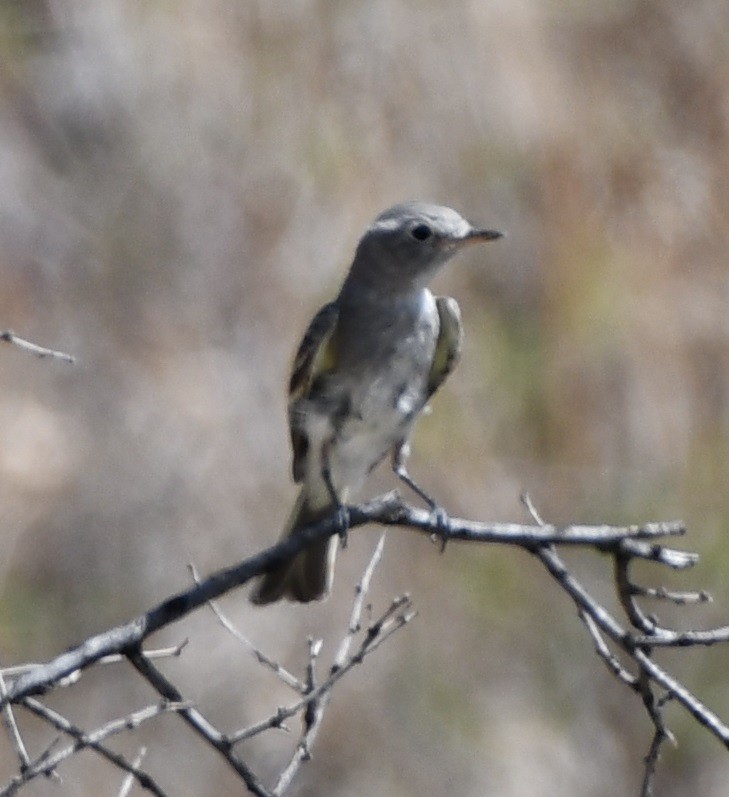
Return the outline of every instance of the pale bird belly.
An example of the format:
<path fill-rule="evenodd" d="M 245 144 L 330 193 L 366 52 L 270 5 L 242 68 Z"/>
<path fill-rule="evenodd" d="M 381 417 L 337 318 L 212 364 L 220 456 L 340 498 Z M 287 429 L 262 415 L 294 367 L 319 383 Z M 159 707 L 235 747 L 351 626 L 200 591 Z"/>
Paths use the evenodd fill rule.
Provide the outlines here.
<path fill-rule="evenodd" d="M 307 466 L 307 480 L 311 485 L 318 483 L 318 493 L 323 486 L 322 476 L 322 450 L 327 446 L 329 453 L 329 465 L 334 486 L 339 494 L 344 488 L 353 491 L 358 489 L 374 466 L 382 460 L 395 444 L 407 436 L 422 405 L 424 387 L 418 379 L 415 384 L 406 385 L 400 384 L 386 390 L 375 382 L 365 396 L 359 396 L 355 412 L 340 420 L 335 429 L 330 418 L 310 417 L 306 427 L 310 445 Z"/>
<path fill-rule="evenodd" d="M 396 442 L 406 435 L 411 422 L 398 412 L 391 412 L 388 418 L 380 418 L 380 423 L 372 424 L 364 420 L 350 420 L 345 423 L 331 446 L 330 461 L 335 486 L 357 490 L 375 465 L 379 463 Z"/>

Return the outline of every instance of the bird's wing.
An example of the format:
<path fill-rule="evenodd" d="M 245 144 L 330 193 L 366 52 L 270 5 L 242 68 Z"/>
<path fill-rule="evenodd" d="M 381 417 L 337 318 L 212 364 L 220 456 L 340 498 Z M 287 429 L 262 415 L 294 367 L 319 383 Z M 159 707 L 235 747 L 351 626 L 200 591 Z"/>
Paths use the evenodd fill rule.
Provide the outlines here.
<path fill-rule="evenodd" d="M 302 339 L 295 356 L 289 384 L 290 427 L 293 453 L 293 476 L 296 483 L 303 479 L 304 464 L 308 443 L 306 436 L 296 423 L 291 422 L 292 408 L 295 403 L 308 395 L 317 376 L 333 368 L 335 356 L 333 338 L 339 314 L 339 308 L 335 302 L 331 302 L 320 309 L 311 322 Z"/>
<path fill-rule="evenodd" d="M 437 391 L 455 367 L 460 357 L 463 340 L 463 330 L 460 309 L 456 301 L 450 297 L 436 297 L 436 305 L 440 322 L 440 328 L 434 356 L 430 371 L 428 382 L 428 399 Z"/>

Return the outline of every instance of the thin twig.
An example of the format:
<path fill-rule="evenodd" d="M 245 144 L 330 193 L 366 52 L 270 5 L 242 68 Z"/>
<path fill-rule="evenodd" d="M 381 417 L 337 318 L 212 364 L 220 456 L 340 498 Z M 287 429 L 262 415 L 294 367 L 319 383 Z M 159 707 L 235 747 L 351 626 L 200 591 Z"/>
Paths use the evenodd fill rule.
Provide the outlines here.
<path fill-rule="evenodd" d="M 229 738 L 216 728 L 194 707 L 184 707 L 178 712 L 188 725 L 212 747 L 217 750 L 229 765 L 242 779 L 249 790 L 258 797 L 270 797 L 270 794 L 252 771 L 235 753 Z M 131 663 L 136 669 L 164 699 L 178 703 L 183 701 L 183 697 L 175 685 L 171 682 L 139 651 L 132 650 L 127 654 Z"/>
<path fill-rule="evenodd" d="M 619 680 L 635 691 L 639 691 L 638 679 L 625 668 L 622 665 L 618 659 L 612 652 L 605 641 L 598 627 L 590 615 L 582 609 L 578 609 L 578 615 L 585 625 L 595 644 L 595 649 L 597 654 L 606 665 L 610 672 Z"/>
<path fill-rule="evenodd" d="M 384 635 L 385 621 L 378 627 L 378 632 L 366 634 L 357 655 L 348 659 L 348 653 L 355 635 L 359 632 L 365 597 L 369 590 L 373 574 L 381 558 L 384 547 L 385 535 L 382 533 L 360 581 L 357 585 L 348 627 L 336 655 L 327 680 L 319 687 L 315 687 L 313 672 L 313 663 L 319 651 L 312 652 L 311 659 L 309 684 L 311 688 L 302 735 L 287 766 L 282 771 L 272 791 L 274 797 L 280 797 L 290 785 L 303 762 L 309 760 L 311 750 L 319 731 L 335 683 L 356 664 L 360 662 L 376 648 L 375 641 L 381 640 Z M 390 617 L 391 611 L 389 607 L 383 618 Z"/>
<path fill-rule="evenodd" d="M 285 720 L 293 717 L 332 688 L 335 683 L 364 658 L 380 646 L 380 633 L 389 636 L 414 617 L 414 612 L 409 611 L 412 605 L 407 595 L 394 600 L 378 620 L 373 623 L 360 647 L 352 657 L 347 660 L 346 655 L 350 645 L 343 640 L 326 680 L 315 688 L 301 699 L 287 707 L 280 707 L 274 715 L 260 722 L 231 734 L 229 738 L 232 744 L 237 744 L 254 736 L 267 729 L 284 727 Z M 361 607 L 369 583 L 365 578 L 371 578 L 372 569 L 369 565 L 356 589 L 356 597 L 345 640 L 352 638 L 356 633 L 359 616 L 355 616 L 355 607 Z M 378 543 L 370 563 L 381 555 L 381 544 Z M 392 615 L 402 609 L 402 614 L 392 620 Z M 404 621 L 401 615 L 405 615 Z"/>
<path fill-rule="evenodd" d="M 310 694 L 316 687 L 316 662 L 322 650 L 323 644 L 323 639 L 310 637 L 307 639 L 308 653 L 308 658 L 306 670 L 306 692 Z"/>
<path fill-rule="evenodd" d="M 619 600 L 624 611 L 632 626 L 646 635 L 654 635 L 659 625 L 646 616 L 635 599 L 636 595 L 629 574 L 631 558 L 619 552 L 614 558 L 614 577 Z"/>
<path fill-rule="evenodd" d="M 215 601 L 209 600 L 208 605 L 222 626 L 227 631 L 239 642 L 252 652 L 258 662 L 270 669 L 285 683 L 300 694 L 304 694 L 306 690 L 305 684 L 277 662 L 268 657 L 229 620 L 220 609 Z M 200 577 L 193 563 L 189 563 L 188 568 L 196 585 L 200 585 Z"/>
<path fill-rule="evenodd" d="M 2 718 L 18 757 L 21 774 L 30 765 L 30 759 L 27 750 L 19 730 L 12 708 L 10 704 L 6 704 L 2 711 Z M 5 681 L 1 669 L 0 671 L 0 697 L 4 697 L 7 694 Z"/>
<path fill-rule="evenodd" d="M 662 747 L 666 741 L 676 742 L 672 733 L 665 725 L 663 717 L 663 710 L 665 705 L 671 698 L 670 693 L 654 703 L 649 710 L 654 726 L 654 734 L 650 744 L 649 751 L 644 760 L 644 776 L 641 788 L 641 797 L 652 797 L 656 770 Z"/>
<path fill-rule="evenodd" d="M 122 782 L 117 797 L 128 797 L 134 784 L 134 777 L 132 773 L 128 773 Z M 134 760 L 132 762 L 132 767 L 138 770 L 147 752 L 147 747 L 142 746 Z"/>
<path fill-rule="evenodd" d="M 640 647 L 675 647 L 708 646 L 716 644 L 729 642 L 729 626 L 724 626 L 715 629 L 705 630 L 674 631 L 667 629 L 659 629 L 652 635 L 635 635 L 632 639 L 633 644 Z"/>
<path fill-rule="evenodd" d="M 62 780 L 54 768 L 51 772 L 44 770 L 41 765 L 45 763 L 58 748 L 62 741 L 62 736 L 58 735 L 49 743 L 33 761 L 31 761 L 28 768 L 36 769 L 41 772 L 46 776 L 58 782 Z"/>
<path fill-rule="evenodd" d="M 598 627 L 640 665 L 653 680 L 674 696 L 695 719 L 729 748 L 729 728 L 705 705 L 692 693 L 658 665 L 642 650 L 640 644 L 653 645 L 653 637 L 634 638 L 601 606 L 594 600 L 576 578 L 570 573 L 552 548 L 548 546 L 534 552 L 549 572 L 573 600 L 577 606 L 585 611 L 595 622 Z"/>
<path fill-rule="evenodd" d="M 582 585 L 567 569 L 552 545 L 544 545 L 532 550 L 553 577 L 574 601 L 579 611 L 590 617 L 593 622 L 588 628 L 595 639 L 592 628 L 598 628 L 605 634 L 639 665 L 641 674 L 637 684 L 646 701 L 647 694 L 641 687 L 641 679 L 649 678 L 673 697 L 679 703 L 703 726 L 729 748 L 729 727 L 697 697 L 652 660 L 649 649 L 662 637 L 664 632 L 636 637 L 630 634 L 600 605 L 593 599 Z M 526 495 L 522 500 L 537 522 L 541 519 Z M 662 733 L 669 734 L 666 728 L 662 725 Z M 648 701 L 645 706 L 652 712 Z M 656 719 L 651 715 L 655 727 Z"/>
<path fill-rule="evenodd" d="M 664 706 L 672 696 L 669 691 L 662 697 L 656 697 L 652 679 L 646 670 L 642 669 L 638 679 L 639 689 L 644 705 L 654 727 L 654 734 L 647 754 L 644 759 L 644 775 L 641 792 L 641 797 L 652 797 L 655 774 L 658 761 L 662 747 L 665 741 L 672 741 L 675 745 L 675 737 L 665 724 L 663 713 Z"/>
<path fill-rule="evenodd" d="M 181 710 L 179 706 L 167 703 L 150 706 L 119 719 L 109 722 L 92 732 L 85 732 L 56 711 L 32 698 L 25 698 L 22 703 L 25 708 L 74 739 L 74 743 L 51 754 L 47 751 L 39 760 L 30 764 L 25 771 L 16 776 L 0 794 L 0 797 L 12 797 L 23 784 L 40 775 L 45 775 L 55 771 L 59 764 L 81 750 L 87 748 L 92 749 L 113 764 L 131 775 L 141 787 L 160 797 L 166 797 L 165 793 L 151 776 L 129 762 L 121 755 L 105 746 L 102 742 L 109 737 L 126 730 L 133 730 L 141 724 L 165 712 Z"/>
<path fill-rule="evenodd" d="M 176 657 L 180 656 L 182 652 L 188 644 L 189 640 L 185 639 L 176 645 L 157 649 L 151 649 L 144 654 L 152 660 Z M 0 669 L 0 675 L 7 677 L 16 677 L 30 672 L 37 668 L 43 668 L 44 664 L 36 662 L 30 662 L 10 666 Z M 109 665 L 126 661 L 126 656 L 120 653 L 116 653 L 100 657 L 94 664 L 101 665 Z M 57 686 L 64 687 L 69 686 L 77 682 L 81 674 L 79 670 L 58 681 Z"/>
<path fill-rule="evenodd" d="M 7 342 L 19 348 L 40 358 L 48 358 L 57 359 L 72 364 L 76 363 L 75 357 L 64 352 L 43 347 L 19 337 L 11 330 L 0 331 L 0 341 Z"/>
<path fill-rule="evenodd" d="M 631 584 L 631 591 L 635 596 L 660 600 L 664 600 L 679 605 L 683 605 L 701 603 L 709 603 L 713 602 L 712 596 L 706 590 L 692 591 L 681 591 L 669 590 L 663 587 L 644 587 L 639 585 Z"/>
<path fill-rule="evenodd" d="M 534 504 L 529 493 L 525 491 L 520 494 L 520 500 L 532 518 L 538 525 L 539 527 L 543 528 L 547 525 L 539 513 Z"/>
<path fill-rule="evenodd" d="M 355 588 L 355 596 L 349 621 L 348 632 L 343 639 L 335 658 L 335 665 L 343 664 L 355 634 L 361 629 L 361 618 L 365 600 L 370 588 L 372 578 L 383 554 L 386 536 L 384 532 L 380 537 L 366 568 L 360 581 Z"/>

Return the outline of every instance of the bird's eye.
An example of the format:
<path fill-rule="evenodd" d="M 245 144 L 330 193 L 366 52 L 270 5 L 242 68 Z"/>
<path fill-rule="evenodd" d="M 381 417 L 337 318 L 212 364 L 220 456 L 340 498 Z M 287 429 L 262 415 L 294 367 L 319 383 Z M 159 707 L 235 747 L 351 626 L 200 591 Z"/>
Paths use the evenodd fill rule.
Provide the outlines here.
<path fill-rule="evenodd" d="M 412 229 L 411 233 L 412 237 L 419 241 L 424 241 L 431 237 L 432 233 L 430 227 L 425 224 L 419 224 Z"/>

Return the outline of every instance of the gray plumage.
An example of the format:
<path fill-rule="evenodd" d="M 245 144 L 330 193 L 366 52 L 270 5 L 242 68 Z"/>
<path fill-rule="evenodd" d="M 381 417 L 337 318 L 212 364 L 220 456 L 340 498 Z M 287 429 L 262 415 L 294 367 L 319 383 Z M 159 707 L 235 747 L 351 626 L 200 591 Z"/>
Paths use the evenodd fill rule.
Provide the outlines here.
<path fill-rule="evenodd" d="M 331 487 L 342 504 L 359 488 L 369 472 L 390 452 L 396 473 L 433 505 L 427 495 L 411 481 L 404 464 L 408 438 L 419 413 L 453 368 L 460 353 L 462 334 L 459 305 L 449 297 L 434 297 L 427 287 L 434 274 L 465 244 L 502 237 L 497 231 L 476 229 L 451 208 L 411 201 L 382 212 L 360 239 L 352 265 L 336 300 L 322 308 L 312 321 L 296 353 L 290 384 L 289 419 L 293 452 L 293 478 L 303 486 L 284 531 L 284 537 L 330 513 L 335 507 Z M 266 604 L 284 597 L 303 602 L 324 598 L 331 588 L 337 541 L 334 537 L 311 546 L 285 566 L 261 577 L 250 598 L 256 604 Z"/>

